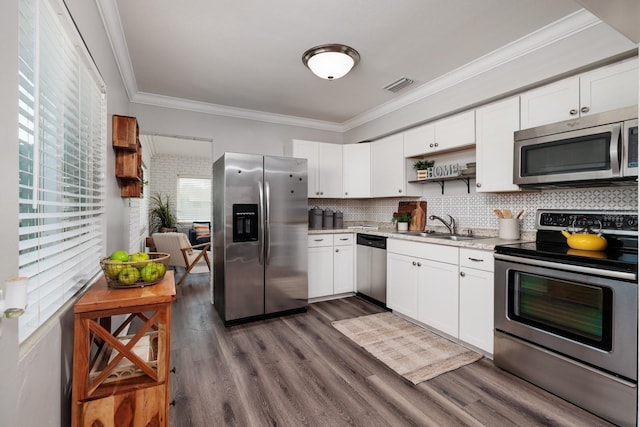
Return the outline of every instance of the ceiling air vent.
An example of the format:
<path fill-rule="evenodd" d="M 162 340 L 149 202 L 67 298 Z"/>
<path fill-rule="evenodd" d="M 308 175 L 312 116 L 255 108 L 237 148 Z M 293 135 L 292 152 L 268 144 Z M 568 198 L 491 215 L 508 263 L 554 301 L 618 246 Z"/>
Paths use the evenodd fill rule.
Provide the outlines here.
<path fill-rule="evenodd" d="M 402 77 L 397 80 L 390 83 L 383 88 L 384 89 L 395 93 L 408 86 L 414 83 L 414 80 L 404 77 Z"/>

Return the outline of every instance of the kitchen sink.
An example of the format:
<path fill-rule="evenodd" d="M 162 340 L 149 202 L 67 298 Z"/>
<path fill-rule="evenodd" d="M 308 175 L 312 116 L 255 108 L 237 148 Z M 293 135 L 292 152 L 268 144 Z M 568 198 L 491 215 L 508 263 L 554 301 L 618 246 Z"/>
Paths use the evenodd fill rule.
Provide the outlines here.
<path fill-rule="evenodd" d="M 457 234 L 453 234 L 441 232 L 427 231 L 409 231 L 400 233 L 402 234 L 414 236 L 435 238 L 444 240 L 459 241 L 482 239 L 489 238 L 486 236 L 480 236 Z"/>

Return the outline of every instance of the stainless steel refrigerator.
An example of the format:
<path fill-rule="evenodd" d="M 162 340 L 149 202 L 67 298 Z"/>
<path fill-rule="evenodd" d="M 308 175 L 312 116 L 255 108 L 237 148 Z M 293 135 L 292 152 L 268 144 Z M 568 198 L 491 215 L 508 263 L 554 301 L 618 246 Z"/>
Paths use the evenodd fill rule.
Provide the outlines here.
<path fill-rule="evenodd" d="M 288 312 L 305 311 L 308 303 L 307 254 L 308 215 L 307 188 L 307 159 L 302 159 L 235 153 L 226 153 L 213 164 L 212 186 L 213 214 L 212 228 L 213 232 L 214 270 L 212 277 L 212 296 L 214 305 L 224 323 L 228 324 Z"/>

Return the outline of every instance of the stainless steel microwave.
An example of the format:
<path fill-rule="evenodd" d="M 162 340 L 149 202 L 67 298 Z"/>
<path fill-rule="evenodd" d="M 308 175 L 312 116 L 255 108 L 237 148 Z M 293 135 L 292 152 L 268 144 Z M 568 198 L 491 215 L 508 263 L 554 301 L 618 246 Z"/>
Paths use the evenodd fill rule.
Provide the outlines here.
<path fill-rule="evenodd" d="M 611 183 L 632 183 L 638 180 L 638 107 L 634 106 L 534 128 L 514 132 L 514 183 L 526 188 L 602 186 Z"/>

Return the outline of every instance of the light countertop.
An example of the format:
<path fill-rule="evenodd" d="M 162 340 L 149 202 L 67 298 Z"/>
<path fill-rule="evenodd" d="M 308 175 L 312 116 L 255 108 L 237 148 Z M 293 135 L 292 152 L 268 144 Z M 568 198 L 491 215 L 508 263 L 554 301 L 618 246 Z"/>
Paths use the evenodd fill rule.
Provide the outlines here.
<path fill-rule="evenodd" d="M 467 248 L 493 251 L 496 245 L 500 245 L 517 243 L 535 240 L 535 236 L 530 233 L 523 233 L 520 240 L 507 240 L 492 236 L 480 237 L 470 240 L 455 241 L 432 237 L 427 237 L 411 235 L 404 232 L 398 232 L 391 228 L 370 229 L 360 228 L 345 228 L 341 229 L 308 229 L 308 235 L 327 234 L 362 233 L 390 238 L 420 242 Z"/>

